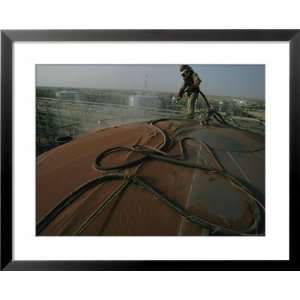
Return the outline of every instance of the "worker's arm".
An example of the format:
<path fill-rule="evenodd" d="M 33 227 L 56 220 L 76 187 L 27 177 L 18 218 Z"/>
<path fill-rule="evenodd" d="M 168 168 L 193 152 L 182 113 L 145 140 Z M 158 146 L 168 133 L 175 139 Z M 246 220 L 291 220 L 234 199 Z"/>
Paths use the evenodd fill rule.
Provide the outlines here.
<path fill-rule="evenodd" d="M 182 98 L 183 95 L 187 87 L 187 85 L 185 81 L 182 86 L 178 92 L 177 95 L 177 97 Z"/>

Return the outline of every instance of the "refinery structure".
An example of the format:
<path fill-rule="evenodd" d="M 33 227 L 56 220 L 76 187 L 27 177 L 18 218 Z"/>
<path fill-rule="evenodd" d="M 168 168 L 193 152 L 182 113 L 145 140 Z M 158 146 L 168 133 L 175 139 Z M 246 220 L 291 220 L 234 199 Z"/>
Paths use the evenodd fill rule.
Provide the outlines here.
<path fill-rule="evenodd" d="M 102 90 L 94 89 L 82 89 L 38 87 L 36 94 L 36 136 L 37 155 L 64 143 L 77 138 L 91 131 L 127 123 L 141 121 L 145 121 L 157 118 L 178 117 L 182 115 L 184 111 L 184 101 L 177 103 L 172 93 L 134 91 Z M 219 113 L 228 118 L 234 125 L 238 124 L 258 132 L 264 133 L 264 121 L 265 117 L 264 102 L 260 100 L 221 96 L 208 96 L 209 101 Z M 205 111 L 205 106 L 200 95 L 196 105 L 199 112 Z"/>

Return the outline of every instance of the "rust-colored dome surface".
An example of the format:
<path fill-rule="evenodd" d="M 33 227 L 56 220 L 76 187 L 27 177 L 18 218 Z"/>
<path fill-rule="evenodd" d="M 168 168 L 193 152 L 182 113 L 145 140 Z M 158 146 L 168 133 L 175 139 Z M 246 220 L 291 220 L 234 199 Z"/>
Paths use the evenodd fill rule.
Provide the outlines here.
<path fill-rule="evenodd" d="M 43 154 L 37 159 L 37 235 L 81 235 L 146 236 L 193 235 L 224 234 L 229 235 L 249 235 L 264 234 L 264 210 L 265 178 L 264 137 L 246 131 L 224 126 L 201 126 L 197 120 L 159 120 L 147 123 L 137 123 L 99 130 Z"/>

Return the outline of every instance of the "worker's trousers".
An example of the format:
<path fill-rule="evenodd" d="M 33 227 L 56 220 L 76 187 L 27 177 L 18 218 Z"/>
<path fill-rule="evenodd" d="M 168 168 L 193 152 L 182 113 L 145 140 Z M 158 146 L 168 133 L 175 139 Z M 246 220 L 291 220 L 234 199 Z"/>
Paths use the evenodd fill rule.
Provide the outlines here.
<path fill-rule="evenodd" d="M 194 116 L 195 108 L 196 101 L 198 96 L 198 92 L 196 92 L 192 93 L 188 98 L 187 105 L 187 111 L 188 117 L 192 118 Z"/>

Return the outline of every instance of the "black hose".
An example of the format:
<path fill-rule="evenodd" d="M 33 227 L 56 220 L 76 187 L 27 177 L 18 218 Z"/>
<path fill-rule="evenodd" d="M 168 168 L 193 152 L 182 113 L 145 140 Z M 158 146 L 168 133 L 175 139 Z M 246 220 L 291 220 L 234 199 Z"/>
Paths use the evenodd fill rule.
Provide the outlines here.
<path fill-rule="evenodd" d="M 194 168 L 211 174 L 213 173 L 229 179 L 232 184 L 250 196 L 254 201 L 255 205 L 259 204 L 258 210 L 264 208 L 251 191 L 242 184 L 239 179 L 228 173 L 220 163 L 210 148 L 204 142 L 200 142 L 204 145 L 215 160 L 220 169 L 209 169 L 197 164 L 185 160 L 185 153 L 184 142 L 190 138 L 185 138 L 180 141 L 181 159 L 176 159 L 170 156 L 166 153 L 161 151 L 173 145 L 173 140 L 160 128 L 154 124 L 164 119 L 161 119 L 150 122 L 150 125 L 156 127 L 163 137 L 163 141 L 158 149 L 152 149 L 141 145 L 137 145 L 130 147 L 115 147 L 104 151 L 97 156 L 95 162 L 95 168 L 101 171 L 119 170 L 142 164 L 147 159 L 154 159 L 168 163 L 189 168 Z M 49 212 L 38 222 L 36 231 L 38 235 L 67 207 L 83 194 L 89 190 L 106 181 L 119 180 L 128 180 L 133 183 L 142 187 L 149 192 L 155 195 L 161 201 L 191 222 L 207 229 L 213 232 L 221 232 L 225 234 L 245 235 L 247 233 L 252 231 L 258 224 L 257 217 L 254 218 L 254 223 L 244 233 L 235 231 L 209 222 L 200 218 L 192 214 L 180 206 L 179 204 L 165 196 L 144 180 L 136 175 L 129 177 L 121 173 L 115 173 L 98 177 L 85 183 L 63 199 Z M 114 166 L 105 167 L 101 165 L 101 161 L 110 154 L 119 151 L 129 151 L 136 152 L 144 156 L 134 161 L 128 162 Z"/>
<path fill-rule="evenodd" d="M 36 229 L 36 234 L 38 235 L 57 217 L 64 209 L 70 205 L 78 198 L 83 194 L 89 190 L 95 187 L 101 183 L 106 181 L 117 180 L 123 179 L 124 176 L 121 174 L 112 174 L 110 175 L 106 175 L 98 177 L 85 183 L 78 188 L 70 194 L 64 198 L 49 212 L 44 216 L 41 219 L 38 223 Z"/>
<path fill-rule="evenodd" d="M 219 232 L 226 235 L 252 235 L 246 233 L 254 231 L 251 225 L 245 232 L 240 232 L 218 225 L 209 222 L 191 213 L 187 210 L 181 206 L 175 201 L 169 198 L 159 191 L 152 186 L 143 179 L 137 176 L 133 176 L 129 178 L 121 174 L 113 174 L 111 175 L 106 175 L 99 177 L 93 180 L 87 182 L 62 200 L 61 202 L 40 220 L 37 226 L 37 234 L 39 235 L 63 210 L 69 206 L 78 198 L 84 193 L 101 183 L 106 181 L 119 180 L 127 180 L 132 183 L 136 185 L 141 187 L 155 196 L 159 200 L 172 209 L 177 213 L 192 223 L 209 230 L 209 231 L 214 233 Z"/>

